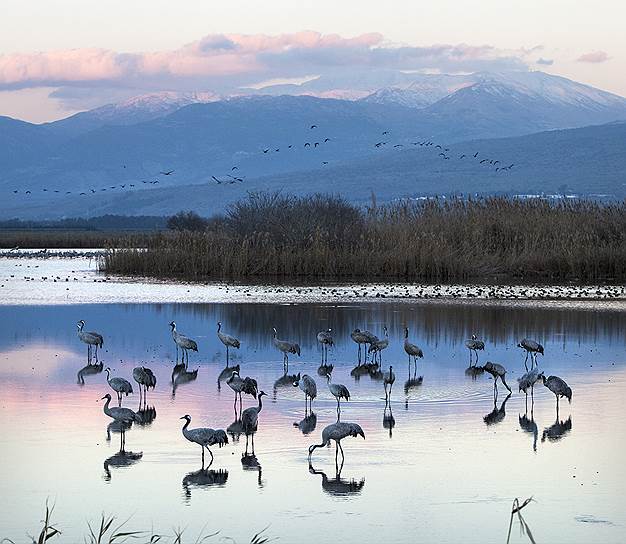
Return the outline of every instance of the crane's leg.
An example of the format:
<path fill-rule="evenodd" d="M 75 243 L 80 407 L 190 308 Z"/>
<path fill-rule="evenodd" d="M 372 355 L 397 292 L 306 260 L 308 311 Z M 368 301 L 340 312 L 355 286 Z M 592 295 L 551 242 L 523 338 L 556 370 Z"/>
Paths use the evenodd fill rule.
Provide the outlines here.
<path fill-rule="evenodd" d="M 389 402 L 391 401 L 391 397 L 393 384 L 394 383 L 390 384 L 389 391 Z"/>
<path fill-rule="evenodd" d="M 204 468 L 204 446 L 201 446 L 202 458 L 202 468 Z"/>
<path fill-rule="evenodd" d="M 509 392 L 509 393 L 513 393 L 512 392 L 511 388 L 510 388 L 505 380 L 505 378 L 506 377 L 502 376 L 500 378 L 502 382 Z"/>
<path fill-rule="evenodd" d="M 227 347 L 227 354 L 226 365 L 228 368 L 229 362 L 229 347 L 227 344 L 226 349 Z"/>
<path fill-rule="evenodd" d="M 343 449 L 340 442 L 338 440 L 337 444 L 341 452 L 342 458 L 342 466 L 345 459 L 345 457 Z"/>
<path fill-rule="evenodd" d="M 254 437 L 255 433 L 252 433 L 251 439 L 252 445 L 252 455 L 256 454 L 255 453 L 254 442 Z"/>
<path fill-rule="evenodd" d="M 212 464 L 214 460 L 214 456 L 213 456 L 212 452 L 208 446 L 206 446 L 206 448 L 210 456 L 210 462 L 207 468 L 208 469 Z"/>
<path fill-rule="evenodd" d="M 250 435 L 246 434 L 246 441 L 245 454 L 243 455 L 247 456 L 248 454 L 248 446 L 249 436 Z"/>
<path fill-rule="evenodd" d="M 237 409 L 237 392 L 235 392 L 234 400 L 234 404 L 235 418 L 237 413 L 236 407 Z"/>
<path fill-rule="evenodd" d="M 336 470 L 338 466 L 338 457 L 339 447 L 339 443 L 340 442 L 336 441 L 336 451 L 335 458 Z"/>
<path fill-rule="evenodd" d="M 241 414 L 242 410 L 242 394 L 243 393 L 239 392 L 239 405 L 240 409 L 239 413 Z"/>
<path fill-rule="evenodd" d="M 524 362 L 526 371 L 528 371 L 527 363 L 528 357 L 530 352 L 527 351 L 525 360 Z"/>
<path fill-rule="evenodd" d="M 176 349 L 176 363 L 178 363 L 178 344 L 175 343 Z"/>

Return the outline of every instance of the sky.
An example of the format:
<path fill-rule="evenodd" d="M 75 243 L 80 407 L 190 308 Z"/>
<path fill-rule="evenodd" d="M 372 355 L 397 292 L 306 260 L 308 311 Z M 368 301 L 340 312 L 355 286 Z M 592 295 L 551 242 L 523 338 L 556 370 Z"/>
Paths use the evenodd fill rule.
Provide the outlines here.
<path fill-rule="evenodd" d="M 543 70 L 626 96 L 626 34 L 622 28 L 626 17 L 626 4 L 617 0 L 593 1 L 539 0 L 439 0 L 435 2 L 392 0 L 385 2 L 268 0 L 264 2 L 192 0 L 110 0 L 106 2 L 85 0 L 3 0 L 3 15 L 0 19 L 0 114 L 34 122 L 54 120 L 79 111 L 145 93 L 161 91 L 212 91 L 224 95 L 268 81 L 300 81 L 312 76 L 370 72 L 387 69 L 456 73 L 484 70 Z"/>

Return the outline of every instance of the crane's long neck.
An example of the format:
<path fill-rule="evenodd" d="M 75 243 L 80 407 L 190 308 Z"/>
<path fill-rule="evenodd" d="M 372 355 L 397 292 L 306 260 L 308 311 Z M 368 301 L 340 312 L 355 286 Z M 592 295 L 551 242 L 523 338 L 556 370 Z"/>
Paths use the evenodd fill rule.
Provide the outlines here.
<path fill-rule="evenodd" d="M 185 433 L 186 432 L 188 427 L 190 424 L 190 419 L 186 419 L 182 429 L 183 433 Z"/>
<path fill-rule="evenodd" d="M 103 408 L 104 413 L 108 415 L 109 411 L 109 406 L 111 399 L 110 395 L 109 397 L 107 397 L 105 404 Z"/>
<path fill-rule="evenodd" d="M 409 341 L 408 340 L 408 329 L 405 329 L 405 342 Z"/>
<path fill-rule="evenodd" d="M 105 371 L 107 375 L 107 381 L 111 380 L 110 379 L 110 370 L 107 368 Z"/>
<path fill-rule="evenodd" d="M 258 406 L 257 413 L 259 413 L 262 409 L 262 396 L 264 395 L 259 395 L 258 398 Z"/>
<path fill-rule="evenodd" d="M 329 441 L 330 440 L 325 440 L 321 443 L 312 445 L 309 449 L 309 456 L 311 456 L 311 455 L 315 449 L 320 448 L 322 448 L 328 445 Z"/>
<path fill-rule="evenodd" d="M 217 332 L 219 333 L 221 330 L 221 322 L 218 322 Z"/>

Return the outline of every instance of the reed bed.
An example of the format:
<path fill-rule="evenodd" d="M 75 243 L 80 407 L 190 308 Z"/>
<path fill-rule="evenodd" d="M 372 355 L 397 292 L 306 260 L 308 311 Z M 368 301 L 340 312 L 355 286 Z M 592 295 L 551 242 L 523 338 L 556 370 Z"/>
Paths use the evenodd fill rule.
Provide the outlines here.
<path fill-rule="evenodd" d="M 105 255 L 102 266 L 107 273 L 182 279 L 191 281 L 272 279 L 285 281 L 330 280 L 454 282 L 465 281 L 486 282 L 509 279 L 555 282 L 626 281 L 626 202 L 606 205 L 588 201 L 569 201 L 554 203 L 538 200 L 520 200 L 503 198 L 435 200 L 399 203 L 359 208 L 336 196 L 320 195 L 297 197 L 275 193 L 254 193 L 230 207 L 225 216 L 213 218 L 202 231 L 184 230 L 157 233 L 146 238 L 146 248 L 139 251 L 129 246 L 117 246 Z"/>
<path fill-rule="evenodd" d="M 58 249 L 63 248 L 86 249 L 123 247 L 142 247 L 148 237 L 145 233 L 108 231 L 52 230 L 33 229 L 7 230 L 0 229 L 0 249 L 22 248 L 37 249 Z"/>

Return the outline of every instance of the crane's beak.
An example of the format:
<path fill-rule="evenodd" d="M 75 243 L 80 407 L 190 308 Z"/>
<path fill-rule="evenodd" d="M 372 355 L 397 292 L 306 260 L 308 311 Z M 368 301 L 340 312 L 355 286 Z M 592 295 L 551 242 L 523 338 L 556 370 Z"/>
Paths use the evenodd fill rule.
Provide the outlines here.
<path fill-rule="evenodd" d="M 104 400 L 108 398 L 105 396 L 103 397 L 99 400 Z"/>

